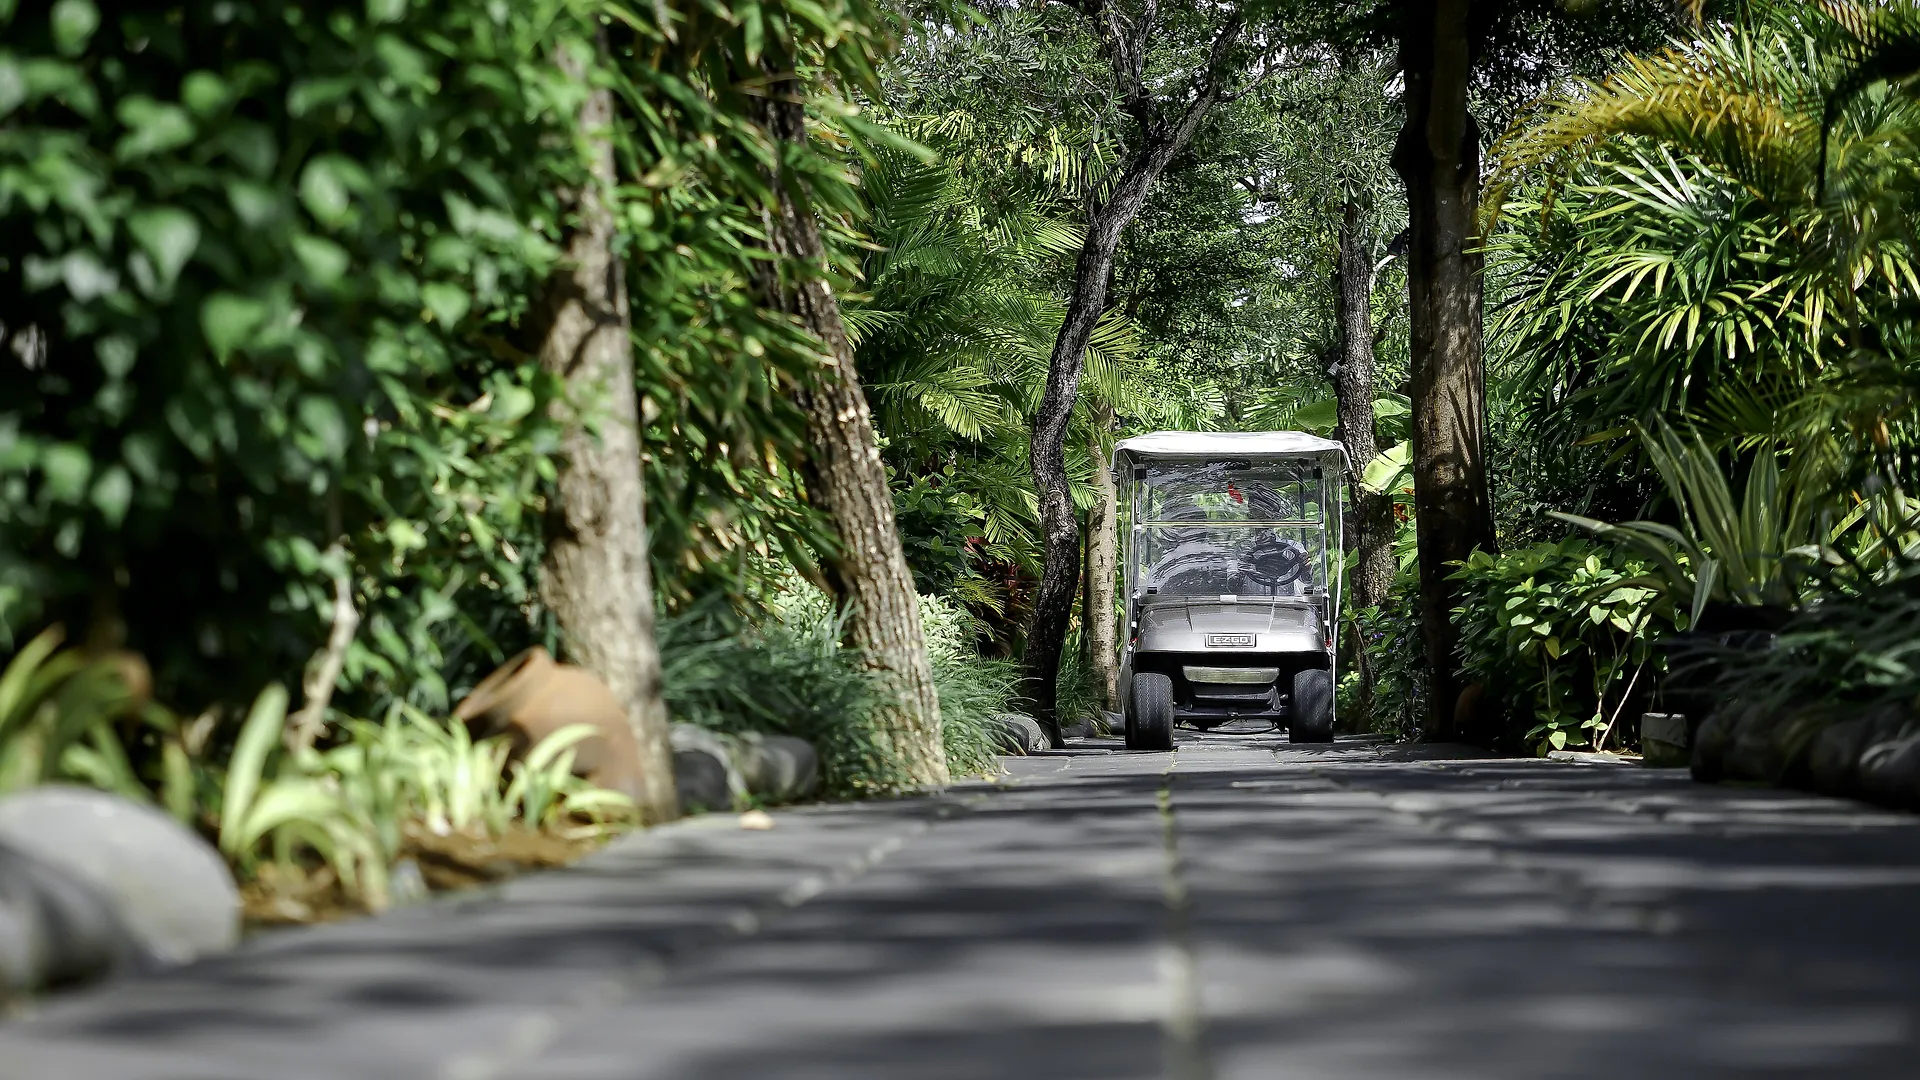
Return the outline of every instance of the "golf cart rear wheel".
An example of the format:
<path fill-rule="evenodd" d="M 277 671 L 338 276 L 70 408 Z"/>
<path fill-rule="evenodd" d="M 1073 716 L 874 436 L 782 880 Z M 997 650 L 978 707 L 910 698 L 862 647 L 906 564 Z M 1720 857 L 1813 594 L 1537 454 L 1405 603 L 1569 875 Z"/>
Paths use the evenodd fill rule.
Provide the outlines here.
<path fill-rule="evenodd" d="M 1334 688 L 1331 673 L 1323 669 L 1308 669 L 1296 673 L 1293 680 L 1292 707 L 1288 725 L 1289 743 L 1324 743 L 1333 741 L 1334 709 Z"/>
<path fill-rule="evenodd" d="M 1167 752 L 1173 748 L 1174 707 L 1172 682 L 1169 676 L 1156 673 L 1141 673 L 1134 676 L 1130 706 L 1127 718 L 1127 749 L 1149 752 Z"/>

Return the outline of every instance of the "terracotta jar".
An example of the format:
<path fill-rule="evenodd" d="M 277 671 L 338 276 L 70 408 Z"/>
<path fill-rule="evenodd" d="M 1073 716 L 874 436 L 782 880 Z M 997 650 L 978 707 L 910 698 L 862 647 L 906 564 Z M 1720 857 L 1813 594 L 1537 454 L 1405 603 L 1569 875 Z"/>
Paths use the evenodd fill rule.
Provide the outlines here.
<path fill-rule="evenodd" d="M 479 739 L 507 733 L 516 760 L 555 731 L 572 724 L 588 723 L 599 733 L 576 744 L 575 773 L 599 787 L 620 791 L 640 801 L 644 796 L 637 747 L 624 707 L 601 680 L 583 668 L 557 663 L 543 647 L 535 646 L 504 663 L 461 701 L 452 714 Z"/>

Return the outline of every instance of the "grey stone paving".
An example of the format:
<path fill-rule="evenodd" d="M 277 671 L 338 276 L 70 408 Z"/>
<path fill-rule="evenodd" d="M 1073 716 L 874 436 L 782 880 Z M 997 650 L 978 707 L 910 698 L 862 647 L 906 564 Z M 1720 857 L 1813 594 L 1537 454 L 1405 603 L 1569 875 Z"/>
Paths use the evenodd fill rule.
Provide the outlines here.
<path fill-rule="evenodd" d="M 740 831 L 732 817 L 704 818 L 626 839 L 579 867 L 367 921 L 270 936 L 217 961 L 60 1000 L 0 1026 L 2 1080 L 490 1080 L 740 1080 L 1252 1078 L 1920 1077 L 1920 818 L 1787 793 L 1691 785 L 1681 773 L 1556 762 L 1458 759 L 1356 742 L 1296 749 L 1275 738 L 1184 737 L 1175 755 L 1123 755 L 1105 744 L 1010 762 L 1002 784 L 962 786 L 936 798 L 779 812 L 773 831 Z"/>

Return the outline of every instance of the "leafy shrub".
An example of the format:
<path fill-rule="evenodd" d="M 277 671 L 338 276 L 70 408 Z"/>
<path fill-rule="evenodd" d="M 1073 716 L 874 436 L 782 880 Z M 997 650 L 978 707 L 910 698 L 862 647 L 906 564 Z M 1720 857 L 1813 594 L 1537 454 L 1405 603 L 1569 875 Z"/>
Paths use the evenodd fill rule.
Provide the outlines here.
<path fill-rule="evenodd" d="M 556 442 L 544 417 L 554 387 L 506 339 L 557 254 L 553 189 L 582 172 L 571 140 L 559 139 L 579 87 L 525 62 L 586 21 L 544 23 L 474 0 L 428 5 L 186 3 L 140 10 L 69 0 L 57 5 L 0 6 L 0 113 L 0 333 L 11 336 L 0 378 L 0 618 L 13 626 L 84 614 L 102 583 L 171 700 L 232 700 L 302 664 L 322 637 L 334 578 L 347 575 L 365 616 L 348 672 L 387 691 L 442 697 L 437 628 L 528 600 L 523 540 Z"/>
<path fill-rule="evenodd" d="M 1362 710 L 1367 731 L 1402 740 L 1414 738 L 1420 730 L 1427 691 L 1424 642 L 1419 619 L 1416 585 L 1409 577 L 1398 580 L 1384 605 L 1359 610 L 1353 614 L 1353 632 L 1358 636 L 1358 649 L 1371 677 L 1371 696 L 1359 694 L 1360 671 L 1349 672 L 1355 682 L 1342 706 Z"/>
<path fill-rule="evenodd" d="M 1655 603 L 1660 594 L 1646 583 L 1647 566 L 1609 549 L 1576 538 L 1554 543 L 1539 543 L 1497 556 L 1478 551 L 1450 577 L 1459 583 L 1464 602 L 1454 613 L 1460 634 L 1460 658 L 1464 671 L 1530 725 L 1524 737 L 1541 750 L 1605 744 L 1631 697 L 1651 686 L 1654 639 L 1674 626 L 1671 606 Z"/>
<path fill-rule="evenodd" d="M 941 710 L 943 742 L 949 769 L 954 778 L 997 774 L 997 746 L 991 733 L 991 716 L 1007 710 L 1017 690 L 1018 672 L 1015 662 L 982 659 L 976 647 L 982 631 L 981 624 L 962 607 L 944 598 L 921 596 L 920 609 Z"/>
<path fill-rule="evenodd" d="M 634 807 L 626 795 L 597 788 L 572 774 L 576 745 L 593 733 L 587 724 L 563 727 L 529 750 L 524 761 L 509 763 L 505 736 L 474 742 L 463 725 L 430 717 L 401 703 L 393 706 L 383 722 L 348 721 L 344 740 L 324 751 L 280 752 L 288 696 L 278 684 L 263 691 L 253 704 L 225 769 L 213 771 L 220 797 L 216 833 L 219 849 L 247 875 L 265 858 L 283 867 L 309 853 L 331 867 L 351 902 L 375 911 L 389 904 L 392 867 L 425 836 L 500 837 L 512 828 L 555 831 L 582 817 L 601 824 L 632 821 Z"/>
<path fill-rule="evenodd" d="M 115 721 L 137 711 L 138 703 L 126 673 L 113 659 L 88 657 L 77 649 L 61 649 L 62 632 L 57 628 L 44 631 L 21 648 L 0 673 L 0 793 L 59 779 L 94 781 L 111 789 L 139 788 L 115 730 Z"/>
<path fill-rule="evenodd" d="M 1771 711 L 1825 703 L 1834 707 L 1835 715 L 1856 714 L 1863 706 L 1920 704 L 1920 567 L 1904 561 L 1900 572 L 1880 577 L 1831 577 L 1815 599 L 1793 614 L 1775 634 L 1738 634 L 1692 643 L 1675 661 L 1680 666 L 1705 658 L 1718 667 L 1722 694 Z"/>
<path fill-rule="evenodd" d="M 1060 723 L 1064 726 L 1100 718 L 1104 702 L 1104 691 L 1098 684 L 1098 671 L 1088 663 L 1082 643 L 1081 630 L 1077 625 L 1069 631 L 1064 644 L 1056 684 L 1055 709 Z"/>
<path fill-rule="evenodd" d="M 813 743 L 821 755 L 824 792 L 831 797 L 856 797 L 900 790 L 907 783 L 875 718 L 876 684 L 855 653 L 841 646 L 842 618 L 824 592 L 791 578 L 785 589 L 770 600 L 770 613 L 756 625 L 709 604 L 660 620 L 659 631 L 665 697 L 674 718 L 722 732 L 759 731 L 797 736 Z M 995 767 L 987 719 L 1007 705 L 1016 677 L 1009 663 L 983 661 L 972 648 L 977 622 L 950 602 L 922 597 L 921 610 L 942 711 L 943 736 L 951 770 L 957 775 L 991 772 Z"/>

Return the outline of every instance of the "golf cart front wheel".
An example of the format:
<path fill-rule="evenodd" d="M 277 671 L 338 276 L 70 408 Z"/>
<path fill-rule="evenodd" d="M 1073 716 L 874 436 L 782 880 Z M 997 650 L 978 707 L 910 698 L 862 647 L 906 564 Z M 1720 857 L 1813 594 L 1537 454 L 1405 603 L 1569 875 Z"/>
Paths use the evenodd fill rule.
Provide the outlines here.
<path fill-rule="evenodd" d="M 1168 675 L 1154 673 L 1140 673 L 1133 678 L 1131 703 L 1127 719 L 1127 749 L 1154 753 L 1172 751 L 1173 745 L 1174 708 L 1172 682 Z"/>
<path fill-rule="evenodd" d="M 1289 743 L 1325 743 L 1333 741 L 1334 712 L 1334 688 L 1331 673 L 1323 669 L 1308 669 L 1296 673 L 1293 680 L 1292 706 L 1288 724 Z"/>

